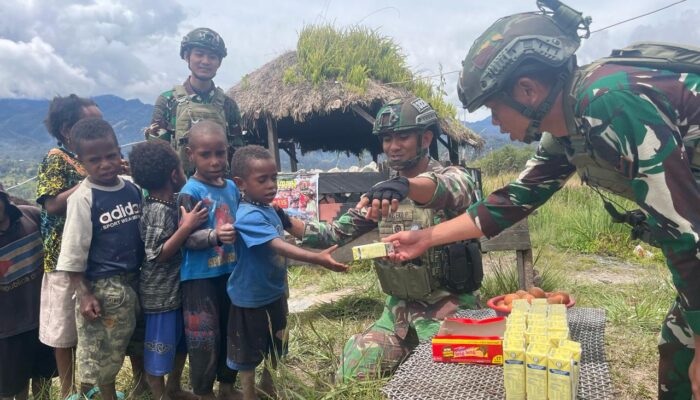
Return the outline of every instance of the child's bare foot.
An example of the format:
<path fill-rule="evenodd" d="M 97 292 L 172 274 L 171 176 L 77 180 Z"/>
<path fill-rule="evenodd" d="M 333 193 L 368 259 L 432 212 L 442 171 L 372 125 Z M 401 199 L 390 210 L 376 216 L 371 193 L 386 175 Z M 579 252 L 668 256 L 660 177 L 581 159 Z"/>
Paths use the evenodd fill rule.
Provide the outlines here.
<path fill-rule="evenodd" d="M 220 388 L 218 396 L 218 400 L 243 400 L 244 398 L 243 394 L 240 390 L 231 388 L 227 388 L 223 391 L 220 383 Z"/>
<path fill-rule="evenodd" d="M 191 392 L 180 389 L 176 389 L 174 390 L 170 390 L 166 391 L 166 395 L 169 399 L 174 400 L 198 400 L 200 397 L 196 395 Z"/>
<path fill-rule="evenodd" d="M 261 382 L 256 388 L 257 393 L 264 399 L 269 399 L 276 400 L 278 399 L 276 390 L 271 381 L 269 384 L 265 384 L 265 382 Z"/>

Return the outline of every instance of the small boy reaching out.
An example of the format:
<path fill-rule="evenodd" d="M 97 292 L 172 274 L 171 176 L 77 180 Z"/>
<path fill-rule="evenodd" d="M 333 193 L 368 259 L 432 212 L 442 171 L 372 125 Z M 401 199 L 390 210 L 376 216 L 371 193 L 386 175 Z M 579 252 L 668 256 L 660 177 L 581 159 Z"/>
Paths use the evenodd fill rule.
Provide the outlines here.
<path fill-rule="evenodd" d="M 232 302 L 228 327 L 228 366 L 239 371 L 244 400 L 257 399 L 255 387 L 255 368 L 268 356 L 275 367 L 277 358 L 286 353 L 287 300 L 286 295 L 287 258 L 317 264 L 336 272 L 346 271 L 348 267 L 335 261 L 331 255 L 337 245 L 318 253 L 308 251 L 286 242 L 284 238 L 284 228 L 295 236 L 303 233 L 303 223 L 276 212 L 270 204 L 275 197 L 277 190 L 277 167 L 271 154 L 263 147 L 251 145 L 238 149 L 232 159 L 232 170 L 235 182 L 243 194 L 236 216 L 235 228 L 240 238 L 236 242 L 238 261 L 229 280 L 227 290 Z M 264 369 L 260 385 L 261 390 L 270 396 L 275 397 L 270 370 Z"/>
<path fill-rule="evenodd" d="M 180 382 L 187 355 L 185 343 L 180 288 L 180 267 L 182 260 L 180 249 L 190 234 L 208 220 L 207 209 L 202 207 L 199 201 L 190 213 L 182 207 L 179 228 L 176 194 L 185 185 L 186 179 L 179 157 L 167 142 L 158 140 L 137 144 L 129 154 L 132 176 L 136 183 L 149 192 L 143 203 L 140 229 L 145 249 L 145 258 L 141 268 L 139 291 L 142 308 L 145 314 L 145 325 L 144 360 L 146 375 L 154 399 L 170 400 L 197 399 L 193 394 L 182 390 Z M 167 386 L 164 378 L 168 374 Z"/>

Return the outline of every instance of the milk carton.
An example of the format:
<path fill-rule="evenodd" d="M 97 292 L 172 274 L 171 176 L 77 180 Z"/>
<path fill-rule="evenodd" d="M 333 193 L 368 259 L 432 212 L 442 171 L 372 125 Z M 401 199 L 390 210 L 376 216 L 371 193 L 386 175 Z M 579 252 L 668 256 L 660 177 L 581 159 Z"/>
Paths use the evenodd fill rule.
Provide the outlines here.
<path fill-rule="evenodd" d="M 510 339 L 505 339 L 503 345 L 504 366 L 503 365 L 506 400 L 526 400 L 526 383 L 525 360 L 525 344 L 524 340 Z"/>
<path fill-rule="evenodd" d="M 547 388 L 547 392 L 549 400 L 571 400 L 575 399 L 574 365 L 573 360 L 573 352 L 567 348 L 562 347 L 551 350 L 548 356 Z"/>
<path fill-rule="evenodd" d="M 528 400 L 547 400 L 547 371 L 549 346 L 545 343 L 533 343 L 528 346 L 526 353 L 526 391 Z"/>

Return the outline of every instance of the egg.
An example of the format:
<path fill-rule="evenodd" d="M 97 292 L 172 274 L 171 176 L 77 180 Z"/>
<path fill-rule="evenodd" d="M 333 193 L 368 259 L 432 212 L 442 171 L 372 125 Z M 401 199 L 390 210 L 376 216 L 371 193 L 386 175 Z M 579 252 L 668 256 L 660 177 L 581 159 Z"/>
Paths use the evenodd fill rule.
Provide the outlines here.
<path fill-rule="evenodd" d="M 550 304 L 564 304 L 563 297 L 559 294 L 552 294 L 548 299 L 547 297 L 547 302 Z"/>
<path fill-rule="evenodd" d="M 528 291 L 528 293 L 532 295 L 536 298 L 545 298 L 545 293 L 541 288 L 537 287 L 531 287 Z"/>
<path fill-rule="evenodd" d="M 495 305 L 498 307 L 504 307 L 505 305 L 504 300 L 500 300 L 498 301 L 497 301 Z"/>
<path fill-rule="evenodd" d="M 527 293 L 524 297 L 525 300 L 526 298 L 527 302 L 531 304 L 533 299 L 535 298 L 534 296 L 528 293 L 528 295 Z"/>
<path fill-rule="evenodd" d="M 522 299 L 523 298 L 529 293 L 523 290 L 518 290 L 515 294 L 517 297 L 518 298 Z"/>
<path fill-rule="evenodd" d="M 570 301 L 570 296 L 568 293 L 560 291 L 556 292 L 555 291 L 554 295 L 560 295 L 562 298 L 562 304 L 568 304 Z"/>
<path fill-rule="evenodd" d="M 508 306 L 512 304 L 513 300 L 517 298 L 515 294 L 508 294 L 506 295 L 505 295 L 503 300 L 504 304 Z"/>

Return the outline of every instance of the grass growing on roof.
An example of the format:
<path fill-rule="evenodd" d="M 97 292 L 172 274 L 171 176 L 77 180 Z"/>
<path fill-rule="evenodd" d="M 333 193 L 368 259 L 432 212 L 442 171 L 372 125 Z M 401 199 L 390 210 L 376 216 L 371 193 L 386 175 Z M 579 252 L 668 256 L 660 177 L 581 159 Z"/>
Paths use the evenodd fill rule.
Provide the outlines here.
<path fill-rule="evenodd" d="M 368 80 L 372 79 L 382 83 L 395 83 L 429 102 L 441 118 L 455 119 L 456 108 L 444 100 L 442 86 L 433 86 L 430 82 L 418 79 L 407 66 L 406 57 L 401 48 L 392 38 L 383 35 L 377 30 L 357 25 L 344 28 L 337 28 L 330 23 L 320 25 L 306 25 L 300 32 L 297 47 L 297 64 L 284 72 L 284 83 L 291 84 L 305 80 L 317 85 L 327 81 L 338 81 L 361 93 L 365 90 Z"/>

